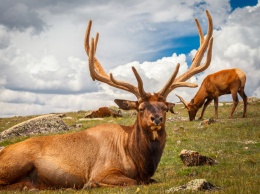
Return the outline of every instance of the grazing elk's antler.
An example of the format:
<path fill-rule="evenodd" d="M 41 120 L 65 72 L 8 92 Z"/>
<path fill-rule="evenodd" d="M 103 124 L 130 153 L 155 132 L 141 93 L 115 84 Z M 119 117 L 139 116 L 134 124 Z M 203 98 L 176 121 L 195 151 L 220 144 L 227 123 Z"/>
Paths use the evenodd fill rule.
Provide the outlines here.
<path fill-rule="evenodd" d="M 213 39 L 212 35 L 213 33 L 213 24 L 212 19 L 208 11 L 209 10 L 206 10 L 206 14 L 208 19 L 208 29 L 206 39 L 204 39 L 204 36 L 200 25 L 198 20 L 196 18 L 195 20 L 200 38 L 200 47 L 199 47 L 197 52 L 188 71 L 181 75 L 175 79 L 176 76 L 178 71 L 177 69 L 179 68 L 179 63 L 177 66 L 175 72 L 174 72 L 169 80 L 163 88 L 164 89 L 161 89 L 159 93 L 166 98 L 169 93 L 173 90 L 178 87 L 197 87 L 197 85 L 195 84 L 184 82 L 193 76 L 194 75 L 203 71 L 208 68 L 209 64 L 210 65 L 212 53 Z M 207 50 L 208 50 L 206 60 L 204 64 L 200 65 L 201 62 L 206 51 Z"/>
<path fill-rule="evenodd" d="M 186 82 L 184 82 L 194 75 L 203 71 L 209 67 L 211 60 L 213 40 L 212 33 L 213 35 L 213 27 L 212 18 L 207 10 L 206 13 L 208 20 L 208 30 L 207 35 L 205 39 L 200 25 L 197 19 L 195 19 L 199 34 L 200 38 L 200 45 L 191 65 L 189 69 L 183 74 L 176 78 L 179 70 L 180 64 L 177 64 L 175 70 L 168 81 L 163 88 L 159 91 L 159 95 L 163 96 L 166 99 L 169 93 L 173 90 L 178 87 L 197 87 L 197 84 Z M 147 95 L 143 88 L 143 83 L 141 78 L 135 68 L 133 66 L 132 68 L 138 83 L 138 88 L 128 83 L 114 79 L 112 74 L 110 72 L 110 76 L 107 75 L 97 58 L 95 56 L 99 34 L 96 34 L 96 39 L 92 38 L 91 45 L 89 42 L 90 33 L 92 22 L 90 19 L 86 33 L 85 40 L 85 48 L 86 52 L 89 57 L 89 67 L 91 76 L 93 80 L 97 80 L 110 85 L 117 88 L 133 93 L 138 99 L 143 98 Z M 206 51 L 208 49 L 207 57 L 205 62 L 202 66 L 200 64 Z"/>

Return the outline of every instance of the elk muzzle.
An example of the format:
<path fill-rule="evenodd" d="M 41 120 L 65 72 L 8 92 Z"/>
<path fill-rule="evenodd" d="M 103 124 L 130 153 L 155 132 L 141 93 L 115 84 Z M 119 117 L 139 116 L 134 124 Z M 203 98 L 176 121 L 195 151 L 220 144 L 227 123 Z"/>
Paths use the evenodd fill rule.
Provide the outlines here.
<path fill-rule="evenodd" d="M 153 125 L 151 127 L 152 136 L 152 140 L 154 141 L 158 139 L 158 131 L 162 128 L 161 124 L 163 123 L 163 117 L 158 115 L 152 115 L 150 118 L 151 121 Z"/>
<path fill-rule="evenodd" d="M 191 121 L 195 120 L 195 118 L 197 111 L 196 112 L 194 111 L 188 111 L 189 117 L 190 122 Z"/>
<path fill-rule="evenodd" d="M 154 115 L 156 116 L 151 116 L 151 119 L 152 123 L 156 125 L 157 126 L 161 124 L 163 120 L 163 117 L 162 116 Z"/>

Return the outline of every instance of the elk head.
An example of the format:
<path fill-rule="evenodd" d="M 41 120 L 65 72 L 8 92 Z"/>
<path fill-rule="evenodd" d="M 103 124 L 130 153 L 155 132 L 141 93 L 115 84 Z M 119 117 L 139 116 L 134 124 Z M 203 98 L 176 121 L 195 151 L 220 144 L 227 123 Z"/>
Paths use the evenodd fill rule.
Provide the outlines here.
<path fill-rule="evenodd" d="M 207 10 L 206 13 L 208 20 L 208 31 L 207 35 L 205 39 L 200 25 L 197 19 L 195 19 L 197 25 L 198 31 L 200 38 L 200 46 L 196 54 L 190 67 L 186 72 L 181 75 L 177 77 L 178 72 L 179 70 L 180 64 L 177 65 L 173 73 L 165 85 L 161 90 L 156 93 L 152 94 L 144 91 L 143 83 L 140 76 L 133 66 L 132 69 L 137 81 L 137 86 L 118 80 L 114 78 L 112 73 L 109 75 L 106 73 L 98 60 L 95 56 L 99 34 L 96 34 L 96 39 L 92 38 L 90 43 L 90 33 L 92 22 L 90 19 L 89 23 L 85 37 L 85 49 L 87 54 L 89 58 L 89 66 L 90 74 L 93 80 L 97 80 L 101 82 L 105 83 L 113 87 L 124 90 L 131 93 L 135 95 L 138 101 L 133 101 L 117 99 L 116 98 L 115 102 L 121 109 L 126 110 L 135 109 L 138 113 L 137 120 L 142 128 L 146 129 L 152 132 L 154 138 L 156 139 L 157 130 L 158 131 L 162 128 L 164 128 L 166 112 L 174 106 L 174 104 L 166 101 L 168 94 L 176 88 L 179 87 L 197 87 L 197 84 L 186 82 L 185 81 L 192 77 L 192 76 L 205 70 L 210 65 L 212 52 L 213 38 L 212 36 L 213 30 L 212 18 Z M 206 50 L 208 50 L 206 60 L 203 65 L 200 64 Z"/>
<path fill-rule="evenodd" d="M 194 99 L 191 100 L 190 103 L 187 103 L 181 96 L 177 95 L 176 95 L 180 100 L 183 104 L 184 105 L 184 109 L 185 107 L 188 111 L 188 113 L 190 121 L 196 120 L 195 119 L 196 115 L 199 108 L 195 103 L 194 105 Z"/>

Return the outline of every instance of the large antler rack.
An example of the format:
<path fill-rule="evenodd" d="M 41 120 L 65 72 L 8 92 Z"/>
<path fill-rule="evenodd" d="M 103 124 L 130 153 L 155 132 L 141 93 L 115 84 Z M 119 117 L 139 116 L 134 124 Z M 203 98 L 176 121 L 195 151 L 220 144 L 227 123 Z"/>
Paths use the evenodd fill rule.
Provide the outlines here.
<path fill-rule="evenodd" d="M 158 93 L 158 94 L 162 96 L 166 99 L 169 93 L 173 90 L 178 87 L 197 87 L 197 84 L 186 82 L 185 81 L 192 77 L 192 76 L 205 70 L 210 65 L 212 53 L 213 37 L 212 38 L 213 30 L 213 26 L 212 19 L 208 11 L 206 9 L 206 13 L 208 20 L 208 30 L 207 35 L 205 40 L 200 24 L 197 19 L 195 19 L 199 34 L 200 38 L 200 45 L 191 65 L 189 69 L 185 73 L 181 75 L 176 78 L 179 70 L 180 64 L 177 64 L 175 70 L 165 85 Z M 85 49 L 87 54 L 89 58 L 89 68 L 92 79 L 100 81 L 109 85 L 129 92 L 134 94 L 138 99 L 145 99 L 148 94 L 144 91 L 142 79 L 134 67 L 132 67 L 135 76 L 138 83 L 138 87 L 120 80 L 116 80 L 111 73 L 108 75 L 103 68 L 98 60 L 95 56 L 99 34 L 97 32 L 95 40 L 93 37 L 91 40 L 91 45 L 89 40 L 90 38 L 90 34 L 92 23 L 90 19 L 88 26 L 85 37 Z M 200 66 L 200 64 L 207 49 L 208 50 L 206 60 L 204 64 Z"/>
<path fill-rule="evenodd" d="M 185 81 L 189 79 L 194 75 L 199 73 L 207 69 L 210 64 L 212 55 L 213 37 L 212 38 L 213 32 L 213 24 L 212 19 L 208 10 L 206 10 L 206 14 L 208 19 L 208 27 L 206 39 L 204 39 L 204 36 L 200 25 L 198 20 L 196 18 L 195 21 L 197 26 L 200 39 L 200 46 L 195 56 L 192 61 L 192 63 L 189 69 L 183 74 L 179 76 L 175 79 L 177 75 L 179 67 L 179 63 L 177 66 L 174 73 L 172 75 L 166 84 L 158 93 L 166 98 L 171 91 L 178 87 L 197 87 L 197 84 L 190 83 L 186 82 Z M 206 59 L 205 63 L 201 66 L 201 62 L 206 51 L 207 50 L 208 50 Z"/>
<path fill-rule="evenodd" d="M 143 99 L 146 97 L 147 93 L 144 91 L 143 84 L 142 80 L 136 69 L 133 66 L 132 69 L 133 71 L 138 83 L 138 87 L 135 86 L 130 84 L 123 81 L 116 80 L 113 76 L 111 72 L 109 76 L 108 75 L 103 68 L 98 60 L 95 56 L 97 45 L 99 35 L 97 32 L 95 40 L 93 37 L 91 40 L 91 44 L 89 44 L 90 33 L 92 24 L 92 22 L 90 19 L 88 26 L 85 36 L 85 40 L 84 42 L 85 50 L 89 58 L 89 68 L 91 76 L 93 80 L 97 80 L 101 82 L 105 83 L 109 85 L 129 92 L 134 94 L 137 98 L 138 99 Z"/>

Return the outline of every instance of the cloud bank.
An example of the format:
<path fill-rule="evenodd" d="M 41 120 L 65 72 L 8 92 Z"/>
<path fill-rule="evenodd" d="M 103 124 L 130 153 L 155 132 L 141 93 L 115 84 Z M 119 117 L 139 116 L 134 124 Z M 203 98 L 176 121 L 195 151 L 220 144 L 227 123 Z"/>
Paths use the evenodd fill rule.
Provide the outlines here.
<path fill-rule="evenodd" d="M 40 1 L 26 0 L 22 1 L 14 0 L 8 2 L 0 0 L 0 117 L 8 117 L 18 115 L 26 115 L 95 109 L 101 106 L 116 105 L 112 102 L 116 98 L 123 98 L 135 100 L 135 96 L 92 80 L 89 74 L 87 58 L 83 46 L 84 36 L 88 21 L 91 17 L 93 24 L 92 35 L 100 31 L 100 39 L 97 50 L 97 56 L 107 72 L 112 72 L 115 77 L 136 85 L 136 81 L 130 66 L 135 66 L 143 79 L 145 90 L 149 92 L 156 92 L 161 89 L 174 70 L 177 63 L 181 63 L 180 74 L 188 69 L 191 59 L 199 45 L 185 40 L 186 37 L 198 37 L 194 17 L 198 18 L 205 33 L 207 28 L 207 21 L 205 13 L 205 9 L 209 10 L 212 16 L 214 24 L 214 40 L 212 61 L 210 67 L 203 73 L 195 76 L 191 81 L 200 84 L 207 74 L 227 68 L 238 67 L 244 70 L 247 74 L 246 95 L 260 97 L 260 43 L 258 19 L 260 15 L 260 5 L 237 8 L 232 13 L 229 1 L 196 1 L 190 2 L 176 1 L 170 4 L 166 0 L 155 3 L 148 1 L 106 1 L 102 2 L 92 1 L 54 1 Z M 174 102 L 178 101 L 174 94 L 180 94 L 188 101 L 194 96 L 198 88 L 178 88 L 168 96 L 168 100 Z M 179 53 L 177 48 L 183 45 L 191 45 L 190 53 Z M 224 96 L 223 99 L 231 100 L 231 96 Z M 178 43 L 180 39 L 185 41 Z"/>

